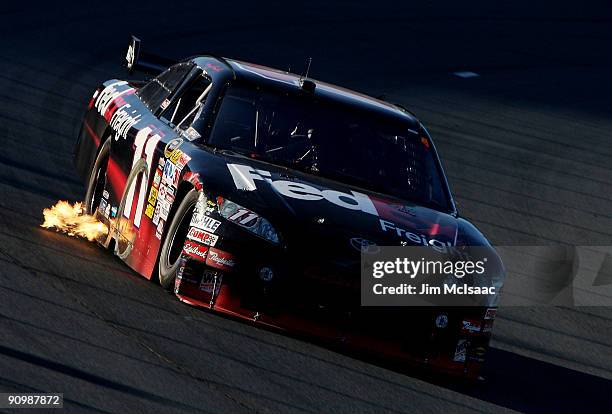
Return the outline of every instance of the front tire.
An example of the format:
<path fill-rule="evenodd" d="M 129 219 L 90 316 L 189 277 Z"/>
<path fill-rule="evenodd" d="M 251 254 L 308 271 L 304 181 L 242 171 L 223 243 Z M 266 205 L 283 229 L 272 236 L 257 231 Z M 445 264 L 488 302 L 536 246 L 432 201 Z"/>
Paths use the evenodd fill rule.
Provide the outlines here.
<path fill-rule="evenodd" d="M 169 291 L 173 289 L 175 281 L 180 265 L 180 258 L 183 245 L 188 233 L 191 219 L 194 209 L 199 197 L 199 193 L 196 189 L 192 189 L 182 200 L 173 217 L 169 227 L 168 226 L 160 252 L 158 268 L 158 274 L 160 285 L 165 289 Z"/>

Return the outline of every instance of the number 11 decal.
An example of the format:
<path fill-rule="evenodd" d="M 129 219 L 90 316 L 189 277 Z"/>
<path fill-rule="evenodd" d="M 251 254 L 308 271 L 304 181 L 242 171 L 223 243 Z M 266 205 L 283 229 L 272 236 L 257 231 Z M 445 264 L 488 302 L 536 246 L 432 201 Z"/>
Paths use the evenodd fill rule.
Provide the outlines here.
<path fill-rule="evenodd" d="M 143 208 L 144 208 L 148 178 L 150 176 L 152 163 L 156 147 L 161 138 L 158 134 L 148 137 L 152 130 L 149 126 L 137 132 L 134 143 L 135 147 L 132 165 L 132 169 L 142 157 L 144 151 L 147 167 L 146 173 L 141 182 L 139 194 L 136 206 L 136 210 L 133 225 L 139 229 Z M 126 198 L 126 202 L 123 214 L 126 219 L 131 215 L 135 189 L 135 185 L 128 183 L 130 187 Z"/>

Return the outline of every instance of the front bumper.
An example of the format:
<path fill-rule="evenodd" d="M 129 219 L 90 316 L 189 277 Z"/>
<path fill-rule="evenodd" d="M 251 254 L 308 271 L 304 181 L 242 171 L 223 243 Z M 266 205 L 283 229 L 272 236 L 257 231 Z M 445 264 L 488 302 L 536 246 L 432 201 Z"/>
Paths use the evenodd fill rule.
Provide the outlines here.
<path fill-rule="evenodd" d="M 475 379 L 479 378 L 489 343 L 496 309 L 479 307 L 437 308 L 385 308 L 360 306 L 359 281 L 358 271 L 348 272 L 349 266 L 326 265 L 294 256 L 254 239 L 228 237 L 225 231 L 215 247 L 236 262 L 233 268 L 210 267 L 210 262 L 183 255 L 181 270 L 175 284 L 175 292 L 179 299 L 192 305 L 208 308 L 264 326 L 317 339 L 352 350 L 401 363 L 424 366 L 440 372 Z M 268 281 L 259 276 L 263 266 L 273 269 L 274 277 Z M 241 240 L 238 244 L 230 240 Z"/>

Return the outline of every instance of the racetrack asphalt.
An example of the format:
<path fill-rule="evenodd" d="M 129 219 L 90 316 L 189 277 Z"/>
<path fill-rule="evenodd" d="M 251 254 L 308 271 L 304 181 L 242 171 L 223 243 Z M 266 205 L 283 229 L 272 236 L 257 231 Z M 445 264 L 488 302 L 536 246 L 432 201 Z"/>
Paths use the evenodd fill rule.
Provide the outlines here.
<path fill-rule="evenodd" d="M 308 56 L 314 57 L 310 76 L 397 101 L 415 112 L 434 137 L 462 215 L 473 221 L 494 244 L 568 243 L 610 246 L 612 238 L 612 54 L 612 7 L 605 2 L 545 1 L 500 6 L 499 2 L 395 2 L 312 1 L 297 7 L 281 1 L 265 6 L 257 2 L 163 2 L 155 0 L 132 5 L 126 2 L 5 4 L 0 11 L 0 392 L 64 392 L 66 410 L 73 412 L 487 412 L 505 410 L 532 412 L 609 412 L 612 402 L 612 310 L 608 308 L 503 308 L 498 314 L 486 371 L 487 382 L 477 386 L 423 376 L 215 315 L 183 304 L 157 286 L 134 274 L 116 258 L 93 244 L 39 228 L 43 209 L 59 199 L 81 200 L 85 186 L 76 179 L 71 153 L 82 113 L 95 86 L 106 79 L 126 76 L 120 65 L 130 33 L 138 34 L 145 49 L 179 58 L 205 51 L 300 72 Z M 464 78 L 453 73 L 468 71 L 480 76 Z"/>

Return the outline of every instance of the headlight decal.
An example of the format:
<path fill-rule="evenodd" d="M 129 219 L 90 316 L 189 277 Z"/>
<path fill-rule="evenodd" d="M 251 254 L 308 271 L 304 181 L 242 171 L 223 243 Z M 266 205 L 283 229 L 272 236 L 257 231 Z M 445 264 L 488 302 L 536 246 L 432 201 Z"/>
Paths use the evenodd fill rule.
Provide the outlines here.
<path fill-rule="evenodd" d="M 256 213 L 229 200 L 219 198 L 218 201 L 219 214 L 226 219 L 271 242 L 278 244 L 279 240 L 278 234 L 270 222 Z"/>

